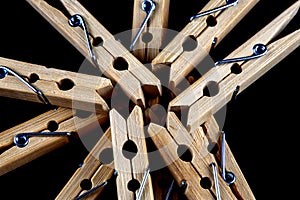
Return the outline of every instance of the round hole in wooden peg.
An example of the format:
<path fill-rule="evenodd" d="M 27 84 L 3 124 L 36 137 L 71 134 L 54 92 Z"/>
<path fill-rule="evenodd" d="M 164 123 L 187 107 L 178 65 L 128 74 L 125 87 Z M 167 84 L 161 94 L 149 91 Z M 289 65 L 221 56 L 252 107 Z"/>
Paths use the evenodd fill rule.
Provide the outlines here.
<path fill-rule="evenodd" d="M 234 63 L 231 68 L 231 73 L 236 74 L 240 74 L 242 72 L 242 68 L 241 67 L 238 63 Z"/>
<path fill-rule="evenodd" d="M 148 43 L 152 41 L 153 37 L 154 36 L 150 33 L 148 32 L 146 32 L 142 34 L 142 40 L 144 43 Z"/>
<path fill-rule="evenodd" d="M 108 164 L 112 163 L 114 159 L 113 155 L 113 151 L 112 148 L 107 148 L 105 149 L 100 153 L 99 158 L 100 162 L 104 164 Z"/>
<path fill-rule="evenodd" d="M 205 189 L 210 189 L 212 187 L 212 183 L 210 179 L 208 177 L 205 177 L 201 178 L 200 182 L 200 186 Z"/>
<path fill-rule="evenodd" d="M 55 132 L 59 127 L 59 124 L 55 121 L 51 120 L 53 121 L 49 121 L 47 125 L 47 129 L 51 132 Z"/>
<path fill-rule="evenodd" d="M 75 85 L 75 83 L 70 79 L 66 78 L 61 80 L 58 82 L 58 85 L 59 89 L 64 91 L 71 90 Z"/>
<path fill-rule="evenodd" d="M 133 179 L 129 181 L 127 185 L 128 190 L 132 192 L 136 192 L 140 187 L 140 184 L 138 180 L 134 179 Z"/>
<path fill-rule="evenodd" d="M 196 39 L 193 35 L 189 35 L 191 36 L 186 37 L 183 42 L 182 44 L 183 50 L 184 51 L 193 51 L 195 48 L 196 50 L 196 48 L 198 44 Z"/>
<path fill-rule="evenodd" d="M 80 186 L 82 189 L 83 190 L 90 190 L 92 188 L 92 184 L 91 180 L 87 179 L 83 179 L 80 184 Z"/>
<path fill-rule="evenodd" d="M 130 159 L 130 160 L 134 158 L 136 155 L 138 151 L 136 144 L 131 140 L 127 140 L 124 144 L 122 150 L 122 152 L 125 158 Z"/>
<path fill-rule="evenodd" d="M 121 71 L 126 70 L 128 70 L 128 63 L 125 59 L 121 57 L 118 57 L 114 60 L 113 65 L 114 69 Z"/>
<path fill-rule="evenodd" d="M 183 145 L 179 145 L 177 149 L 177 154 L 181 160 L 187 162 L 191 162 L 193 158 L 193 157 L 192 153 L 188 147 L 189 146 Z"/>
<path fill-rule="evenodd" d="M 203 95 L 205 96 L 212 97 L 218 94 L 219 92 L 219 84 L 217 82 L 213 81 L 209 81 L 206 85 L 203 90 Z"/>
<path fill-rule="evenodd" d="M 39 76 L 35 73 L 34 73 L 30 74 L 30 76 L 28 77 L 28 81 L 31 83 L 34 83 L 40 79 Z"/>
<path fill-rule="evenodd" d="M 207 25 L 211 27 L 213 27 L 217 25 L 217 21 L 215 17 L 211 15 L 209 15 L 206 20 Z"/>
<path fill-rule="evenodd" d="M 103 39 L 100 37 L 95 37 L 94 39 L 93 37 L 92 44 L 92 45 L 97 47 L 98 46 L 102 46 L 103 44 Z"/>

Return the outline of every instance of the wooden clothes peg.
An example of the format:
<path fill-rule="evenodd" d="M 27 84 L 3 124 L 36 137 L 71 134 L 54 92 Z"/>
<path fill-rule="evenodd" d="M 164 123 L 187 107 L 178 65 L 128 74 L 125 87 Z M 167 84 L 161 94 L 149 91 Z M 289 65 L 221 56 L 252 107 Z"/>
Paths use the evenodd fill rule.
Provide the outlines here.
<path fill-rule="evenodd" d="M 137 58 L 143 62 L 151 62 L 158 54 L 164 40 L 165 28 L 167 28 L 168 22 L 169 9 L 170 1 L 168 0 L 154 0 L 156 1 L 148 0 L 135 0 L 134 3 L 133 13 L 132 28 L 133 29 L 132 34 L 132 44 L 136 44 L 133 47 L 133 53 Z M 146 9 L 151 9 L 151 5 L 155 7 L 153 11 L 149 14 L 150 10 L 147 11 Z M 149 18 L 147 21 L 147 16 Z"/>
<path fill-rule="evenodd" d="M 104 152 L 112 152 L 111 139 L 111 132 L 109 127 L 107 130 L 99 140 L 93 148 L 85 159 L 83 165 L 75 171 L 75 172 L 55 199 L 57 200 L 74 199 L 78 200 L 83 198 L 88 199 L 94 199 L 99 196 L 106 184 L 109 184 L 109 179 L 113 176 L 114 170 L 112 153 L 109 158 L 105 155 L 103 160 L 101 155 L 106 153 Z"/>
<path fill-rule="evenodd" d="M 138 60 L 119 42 L 115 40 L 114 36 L 110 34 L 100 22 L 95 19 L 77 0 L 61 0 L 62 3 L 71 15 L 79 14 L 84 20 L 89 31 L 88 39 L 94 39 L 99 38 L 103 41 L 103 45 L 92 45 L 92 49 L 94 53 L 95 59 L 90 54 L 90 49 L 86 47 L 87 45 L 87 40 L 84 32 L 79 27 L 75 28 L 70 26 L 68 23 L 68 18 L 60 11 L 43 0 L 26 0 L 72 44 L 106 76 L 119 85 L 133 102 L 138 105 L 145 106 L 144 90 L 147 93 L 161 95 L 161 89 L 160 80 L 155 77 L 150 70 L 149 70 Z"/>
<path fill-rule="evenodd" d="M 0 65 L 2 65 L 2 70 L 6 70 L 8 68 L 22 77 L 30 84 L 42 92 L 44 96 L 51 105 L 77 109 L 93 112 L 98 112 L 103 114 L 107 114 L 109 109 L 107 104 L 105 101 L 110 95 L 113 89 L 111 81 L 105 78 L 62 70 L 56 69 L 14 60 L 0 57 Z M 0 95 L 6 97 L 14 98 L 36 102 L 43 103 L 37 94 L 29 88 L 16 77 L 12 75 L 8 72 L 7 76 L 1 79 L 0 80 Z"/>
<path fill-rule="evenodd" d="M 152 123 L 149 125 L 148 132 L 160 153 L 178 185 L 185 188 L 185 194 L 188 199 L 215 199 L 216 191 L 213 187 L 213 174 L 210 165 L 212 163 L 216 163 L 215 158 L 207 151 L 208 142 L 203 135 L 199 136 L 200 141 L 195 141 L 181 124 L 178 119 L 175 125 L 174 121 L 169 120 L 170 124 L 169 123 L 170 130 L 158 125 Z M 236 199 L 230 188 L 221 180 L 220 175 L 218 175 L 219 179 L 220 193 L 224 199 Z"/>
<path fill-rule="evenodd" d="M 267 50 L 266 54 L 258 58 L 246 61 L 242 60 L 237 61 L 235 64 L 229 63 L 222 64 L 215 67 L 210 70 L 169 103 L 169 109 L 174 111 L 184 107 L 188 109 L 187 129 L 192 132 L 204 122 L 208 119 L 209 116 L 217 111 L 229 101 L 235 88 L 238 86 L 240 87 L 239 93 L 242 91 L 248 86 L 260 77 L 274 66 L 295 49 L 299 46 L 299 40 L 300 36 L 299 29 L 286 36 L 271 43 L 270 42 L 289 22 L 297 13 L 300 5 L 300 1 L 297 1 L 265 27 L 246 42 L 230 54 L 226 59 L 245 57 L 253 55 L 253 47 L 257 44 L 264 44 Z M 206 97 L 203 92 L 205 87 L 214 88 L 214 94 Z"/>
<path fill-rule="evenodd" d="M 236 5 L 200 18 L 196 18 L 186 25 L 184 29 L 164 48 L 152 62 L 153 70 L 156 71 L 160 69 L 161 64 L 171 65 L 170 70 L 169 84 L 171 88 L 176 87 L 205 57 L 209 57 L 210 50 L 221 42 L 222 40 L 243 18 L 260 0 L 249 1 L 247 0 L 240 0 Z M 200 12 L 204 12 L 212 10 L 225 4 L 225 0 L 216 0 L 214 1 L 209 1 Z"/>
<path fill-rule="evenodd" d="M 147 151 L 144 132 L 144 128 L 142 111 L 140 107 L 135 106 L 126 121 L 114 108 L 110 112 L 110 118 L 112 139 L 112 143 L 114 159 L 114 163 L 115 169 L 118 173 L 118 176 L 116 180 L 118 199 L 134 200 L 135 199 L 148 199 L 153 200 L 154 198 Z"/>
<path fill-rule="evenodd" d="M 0 147 L 1 151 L 0 158 L 0 176 L 15 169 L 62 146 L 69 142 L 69 137 L 58 136 L 56 137 L 30 137 L 27 145 L 23 147 L 19 147 L 14 144 L 14 139 L 18 134 L 27 133 L 41 133 L 50 131 L 51 132 L 59 132 L 78 133 L 79 130 L 83 132 L 92 129 L 96 126 L 105 122 L 107 118 L 107 115 L 96 114 L 86 118 L 81 118 L 74 116 L 71 109 L 63 108 L 59 108 L 56 110 L 51 110 L 32 119 L 0 133 Z"/>
<path fill-rule="evenodd" d="M 228 171 L 234 174 L 236 178 L 235 180 L 230 186 L 233 192 L 238 198 L 239 199 L 256 199 L 247 181 L 244 176 L 242 171 L 239 166 L 227 142 L 225 140 L 225 151 L 226 171 Z M 217 163 L 221 163 L 222 162 L 221 153 L 222 150 L 220 141 L 221 135 L 219 126 L 216 120 L 212 115 L 205 123 L 204 126 L 206 130 L 205 132 L 206 136 L 208 139 L 210 144 L 213 144 L 210 146 L 216 145 L 218 151 L 215 153 L 215 157 L 217 161 Z M 215 147 L 211 147 L 211 149 L 213 148 Z"/>

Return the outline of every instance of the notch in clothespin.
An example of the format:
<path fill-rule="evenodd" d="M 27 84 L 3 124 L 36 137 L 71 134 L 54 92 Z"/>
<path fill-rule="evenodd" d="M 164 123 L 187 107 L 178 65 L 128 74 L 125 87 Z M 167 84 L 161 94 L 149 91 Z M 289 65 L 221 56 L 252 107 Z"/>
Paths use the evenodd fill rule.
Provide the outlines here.
<path fill-rule="evenodd" d="M 170 0 L 135 0 L 133 9 L 132 34 L 132 41 L 130 47 L 130 49 L 136 57 L 143 62 L 150 62 L 156 57 L 159 52 L 163 42 L 164 38 L 165 30 L 163 29 L 167 28 L 169 11 Z"/>
<path fill-rule="evenodd" d="M 145 199 L 154 200 L 148 157 L 146 144 L 144 130 L 143 116 L 141 108 L 139 106 L 135 106 L 126 121 L 114 108 L 109 113 L 110 117 L 114 162 L 115 170 L 118 172 L 118 176 L 116 180 L 118 199 L 134 200 L 134 199 L 138 200 Z"/>
<path fill-rule="evenodd" d="M 113 35 L 76 0 L 61 0 L 62 4 L 72 17 L 70 18 L 66 17 L 60 10 L 50 5 L 44 0 L 26 0 L 73 45 L 96 67 L 107 77 L 111 79 L 114 83 L 119 85 L 125 93 L 134 103 L 143 107 L 145 106 L 145 101 L 144 92 L 147 93 L 161 95 L 161 84 L 159 79 L 136 58 L 119 42 L 115 39 Z M 69 21 L 75 21 L 71 23 L 74 26 L 70 26 Z M 97 43 L 94 41 L 99 41 L 103 41 Z"/>
<path fill-rule="evenodd" d="M 260 31 L 224 59 L 215 63 L 215 67 L 211 69 L 198 80 L 169 103 L 169 110 L 177 111 L 184 108 L 187 109 L 187 122 L 186 126 L 188 130 L 192 132 L 203 123 L 205 122 L 212 113 L 215 113 L 227 103 L 230 101 L 233 92 L 238 85 L 239 87 L 239 93 L 241 92 L 288 55 L 299 46 L 300 36 L 299 29 L 291 33 L 280 39 L 272 41 L 286 26 L 293 18 L 297 14 L 300 5 L 300 1 L 297 1 L 288 8 Z M 204 92 L 205 88 L 209 88 L 210 94 L 205 94 Z M 248 58 L 254 56 L 254 59 L 249 60 Z M 256 57 L 255 54 L 261 55 Z"/>
<path fill-rule="evenodd" d="M 200 74 L 204 74 L 209 66 L 199 67 L 199 63 L 205 59 L 205 65 L 209 65 L 210 63 L 206 58 L 210 58 L 209 54 L 212 48 L 219 44 L 225 37 L 244 17 L 260 0 L 247 1 L 249 0 L 230 1 L 218 0 L 209 1 L 200 12 L 204 15 L 195 18 L 189 23 L 185 27 L 157 56 L 152 62 L 153 70 L 156 71 L 160 69 L 160 66 L 164 66 L 164 64 L 171 65 L 170 67 L 169 84 L 171 89 L 177 86 L 188 76 L 191 71 L 196 67 Z M 223 5 L 232 5 L 227 7 Z M 222 10 L 218 8 L 223 7 Z M 211 64 L 213 67 L 213 62 Z"/>
<path fill-rule="evenodd" d="M 114 171 L 113 156 L 111 142 L 111 132 L 109 127 L 89 153 L 85 159 L 81 167 L 77 169 L 73 175 L 69 180 L 64 187 L 60 192 L 55 199 L 58 200 L 72 199 L 76 200 L 85 199 L 94 199 L 99 196 L 107 184 L 111 184 L 111 180 L 117 175 Z"/>
<path fill-rule="evenodd" d="M 201 127 L 192 135 L 187 132 L 187 131 L 175 114 L 169 111 L 168 116 L 168 122 L 167 129 L 159 125 L 151 123 L 148 128 L 148 132 L 170 171 L 174 177 L 176 184 L 183 189 L 184 193 L 188 199 L 215 199 L 219 192 L 214 187 L 214 174 L 211 168 L 211 163 L 217 163 L 214 157 L 208 150 L 209 142 L 204 133 Z M 236 199 L 230 188 L 221 178 L 220 173 L 217 174 L 218 180 L 218 187 L 220 190 L 220 194 L 223 199 Z"/>
<path fill-rule="evenodd" d="M 0 57 L 0 91 L 0 95 L 2 96 L 41 103 L 45 103 L 46 105 L 50 105 L 68 108 L 71 108 L 93 112 L 102 113 L 108 113 L 109 108 L 105 100 L 109 98 L 113 88 L 111 81 L 106 78 L 79 73 L 56 69 L 14 60 Z"/>
<path fill-rule="evenodd" d="M 79 132 L 84 133 L 107 121 L 107 115 L 97 114 L 90 113 L 92 114 L 85 118 L 74 116 L 73 110 L 59 107 L 57 110 L 51 110 L 32 119 L 0 133 L 0 176 L 15 169 L 64 145 L 70 142 L 73 137 L 75 139 Z"/>

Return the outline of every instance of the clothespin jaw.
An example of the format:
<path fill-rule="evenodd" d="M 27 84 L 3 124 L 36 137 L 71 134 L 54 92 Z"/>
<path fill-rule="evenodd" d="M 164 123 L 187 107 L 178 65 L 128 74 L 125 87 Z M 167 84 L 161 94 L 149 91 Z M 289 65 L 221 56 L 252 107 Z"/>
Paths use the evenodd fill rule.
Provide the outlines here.
<path fill-rule="evenodd" d="M 114 108 L 110 112 L 110 118 L 112 139 L 112 143 L 114 159 L 114 163 L 115 169 L 118 173 L 118 176 L 116 180 L 117 187 L 118 199 L 153 199 L 153 192 L 150 171 L 144 132 L 143 127 L 144 126 L 143 121 L 142 111 L 140 107 L 135 106 L 133 110 L 130 114 L 126 121 Z"/>
<path fill-rule="evenodd" d="M 86 118 L 81 118 L 74 116 L 72 110 L 65 108 L 59 108 L 56 110 L 51 110 L 32 119 L 17 126 L 11 128 L 1 133 L 0 134 L 0 147 L 1 151 L 0 160 L 0 175 L 2 175 L 17 168 L 62 146 L 70 142 L 70 137 L 61 136 L 53 137 L 49 137 L 46 135 L 43 137 L 31 137 L 30 140 L 26 146 L 20 147 L 14 144 L 14 139 L 18 134 L 25 133 L 37 133 L 41 134 L 44 132 L 66 132 L 74 134 L 80 131 L 83 132 L 94 128 L 95 124 L 103 124 L 106 120 L 106 116 L 102 116 L 101 114 L 93 115 Z"/>
<path fill-rule="evenodd" d="M 225 37 L 246 15 L 258 2 L 258 0 L 253 1 L 241 0 L 235 5 L 214 13 L 197 18 L 188 23 L 184 29 L 164 48 L 152 62 L 153 70 L 156 71 L 160 70 L 162 64 L 166 64 L 171 65 L 170 69 L 169 86 L 172 88 L 177 87 L 199 63 L 209 56 L 210 50 L 220 43 Z M 217 0 L 215 1 L 209 1 L 200 12 L 210 11 L 225 4 L 225 0 Z M 204 69 L 200 68 L 199 70 L 201 74 L 206 72 L 207 67 Z"/>
<path fill-rule="evenodd" d="M 299 46 L 299 34 L 298 30 L 270 44 L 270 42 L 288 23 L 297 13 L 300 5 L 299 1 L 291 6 L 279 16 L 237 49 L 234 51 L 225 59 L 230 58 L 241 57 L 253 54 L 253 47 L 256 44 L 262 44 L 266 45 L 267 53 L 259 58 L 245 61 L 240 61 L 235 64 L 229 63 L 223 64 L 215 67 L 210 70 L 183 92 L 170 102 L 169 109 L 174 111 L 183 108 L 187 108 L 187 122 L 186 126 L 189 132 L 193 132 L 198 127 L 207 120 L 209 116 L 217 111 L 230 101 L 233 92 L 238 85 L 240 88 L 239 93 L 273 67 L 282 59 Z M 214 94 L 209 96 L 205 95 L 203 91 L 208 85 L 214 92 Z"/>
<path fill-rule="evenodd" d="M 77 199 L 77 200 L 85 198 L 94 199 L 99 196 L 106 184 L 109 184 L 114 172 L 113 159 L 111 143 L 111 132 L 109 127 L 107 130 L 98 141 L 85 159 L 81 167 L 77 169 L 73 175 L 66 184 L 55 199 L 58 200 L 73 199 Z"/>
<path fill-rule="evenodd" d="M 42 103 L 50 104 L 52 105 L 89 111 L 92 112 L 97 112 L 108 115 L 108 106 L 105 100 L 111 94 L 113 87 L 111 81 L 105 78 L 89 75 L 62 70 L 47 67 L 28 63 L 4 58 L 0 58 L 0 65 L 4 66 L 3 70 L 9 69 L 10 73 L 0 79 L 0 84 L 1 96 L 26 100 Z"/>
<path fill-rule="evenodd" d="M 217 192 L 213 186 L 214 177 L 210 165 L 212 163 L 217 163 L 214 156 L 208 151 L 209 141 L 201 127 L 191 134 L 187 132 L 187 131 L 178 118 L 174 113 L 170 112 L 168 114 L 168 120 L 167 129 L 161 126 L 153 123 L 149 124 L 148 132 L 150 136 L 163 158 L 167 167 L 168 167 L 178 185 L 186 186 L 185 193 L 188 199 L 214 199 L 217 194 Z M 218 174 L 220 192 L 222 197 L 226 199 L 236 199 L 235 195 L 230 188 L 221 178 L 220 174 Z"/>
<path fill-rule="evenodd" d="M 164 39 L 165 29 L 167 27 L 170 1 L 168 0 L 135 0 L 133 9 L 132 32 L 132 46 L 133 54 L 143 62 L 150 62 L 156 57 L 159 52 L 162 45 Z"/>
<path fill-rule="evenodd" d="M 77 14 L 81 16 L 85 20 L 86 26 L 85 32 L 79 27 L 71 27 L 68 23 L 69 19 L 57 9 L 53 7 L 43 0 L 26 0 L 43 16 L 71 43 L 106 76 L 111 79 L 114 83 L 119 85 L 133 102 L 138 105 L 145 106 L 145 101 L 144 92 L 147 93 L 161 95 L 161 89 L 160 80 L 155 77 L 154 74 L 141 63 L 119 42 L 106 30 L 104 26 L 99 22 L 76 0 L 61 0 L 67 11 L 73 16 Z M 94 46 L 92 41 L 91 43 L 93 52 L 95 56 L 95 60 L 91 57 L 89 49 L 86 46 L 87 40 L 95 38 L 101 38 L 103 45 Z"/>

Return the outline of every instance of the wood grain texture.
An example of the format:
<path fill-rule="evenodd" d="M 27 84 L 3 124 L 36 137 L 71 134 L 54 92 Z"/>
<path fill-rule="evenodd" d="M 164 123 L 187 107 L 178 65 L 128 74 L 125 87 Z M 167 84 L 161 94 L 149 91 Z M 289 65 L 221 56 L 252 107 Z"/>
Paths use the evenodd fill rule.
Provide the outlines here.
<path fill-rule="evenodd" d="M 241 64 L 242 73 L 238 74 L 231 74 L 219 84 L 219 92 L 216 96 L 210 97 L 205 97 L 201 98 L 192 105 L 189 109 L 187 127 L 191 130 L 200 125 L 207 120 L 207 117 L 211 114 L 215 113 L 227 103 L 230 101 L 233 92 L 237 86 L 240 86 L 240 92 L 246 89 L 249 85 L 262 76 L 279 62 L 286 56 L 298 47 L 300 43 L 300 37 L 299 30 L 298 30 L 281 39 L 269 45 L 268 46 L 268 54 L 256 60 L 253 60 L 242 65 Z M 197 113 L 202 113 L 198 116 Z"/>
<path fill-rule="evenodd" d="M 56 198 L 58 200 L 73 199 L 83 193 L 87 191 L 81 188 L 81 184 L 83 180 L 90 180 L 92 184 L 92 188 L 103 182 L 108 180 L 112 175 L 114 171 L 113 163 L 108 164 L 103 164 L 99 158 L 99 155 L 106 149 L 111 148 L 111 133 L 109 128 L 104 134 L 87 156 L 84 161 L 82 167 L 78 168 L 73 175 L 69 180 L 61 191 Z M 88 196 L 88 199 L 93 199 L 99 195 L 103 189 L 103 188 L 95 191 Z"/>
<path fill-rule="evenodd" d="M 19 167 L 68 143 L 70 138 L 66 137 L 31 137 L 29 142 L 27 146 L 20 148 L 14 145 L 13 140 L 16 135 L 21 133 L 40 132 L 47 132 L 52 123 L 57 124 L 57 130 L 53 131 L 64 132 L 72 132 L 76 133 L 80 130 L 81 131 L 88 130 L 99 124 L 105 121 L 101 115 L 97 115 L 96 122 L 94 117 L 90 117 L 85 119 L 81 119 L 73 116 L 72 110 L 67 109 L 63 108 L 60 108 L 56 111 L 50 111 L 45 113 L 19 125 L 11 128 L 1 133 L 0 134 L 0 146 L 2 151 L 0 157 L 1 162 L 0 167 L 0 173 L 1 175 L 13 170 Z"/>
<path fill-rule="evenodd" d="M 181 145 L 184 145 L 188 148 L 192 155 L 192 159 L 190 162 L 194 167 L 202 178 L 207 177 L 213 182 L 214 178 L 210 164 L 212 163 L 216 163 L 214 156 L 208 151 L 208 147 L 209 143 L 203 131 L 198 131 L 195 133 L 193 139 L 174 113 L 170 112 L 168 115 L 168 128 L 169 132 L 176 142 Z M 231 190 L 221 177 L 219 173 L 218 176 L 220 192 L 221 197 L 227 199 L 238 199 L 234 195 Z M 210 189 L 215 196 L 217 196 L 215 188 L 211 187 Z"/>
<path fill-rule="evenodd" d="M 47 69 L 46 67 L 8 59 L 0 58 L 0 63 L 16 73 L 20 76 L 25 78 L 25 80 L 43 93 L 52 105 L 83 110 L 102 113 L 104 115 L 108 113 L 109 108 L 105 100 L 100 94 L 107 98 L 112 91 L 112 85 L 110 80 L 104 78 L 56 69 Z M 16 77 L 9 74 L 5 78 L 0 80 L 0 86 L 1 96 L 36 102 L 40 103 L 44 103 L 39 97 L 39 96 Z M 37 76 L 38 79 L 34 83 L 30 83 L 30 79 L 32 75 Z"/>
<path fill-rule="evenodd" d="M 214 197 L 208 189 L 204 189 L 200 184 L 201 177 L 193 166 L 188 162 L 183 161 L 179 158 L 177 153 L 178 145 L 172 138 L 168 131 L 164 127 L 151 123 L 148 128 L 148 132 L 152 140 L 155 144 L 157 148 L 160 152 L 164 160 L 166 165 L 169 169 L 177 184 L 181 185 L 182 180 L 187 182 L 187 187 L 184 192 L 188 199 L 196 200 L 203 199 L 214 199 Z"/>
<path fill-rule="evenodd" d="M 252 55 L 253 51 L 252 51 L 254 44 L 261 43 L 267 45 L 273 38 L 281 32 L 297 13 L 299 8 L 300 3 L 298 1 L 287 9 L 261 30 L 229 55 L 223 59 L 234 58 L 245 56 Z M 231 73 L 231 69 L 232 64 L 225 64 L 220 66 L 212 68 L 199 79 L 192 85 L 176 98 L 170 102 L 170 107 L 183 106 L 190 106 L 194 103 L 196 99 L 198 99 L 203 96 L 203 89 L 208 82 L 213 81 L 218 82 Z M 238 63 L 243 64 L 243 61 Z M 188 96 L 186 95 L 191 94 Z M 253 60 L 250 61 L 253 62 Z"/>
<path fill-rule="evenodd" d="M 143 120 L 142 111 L 140 107 L 136 106 L 130 114 L 127 120 L 126 120 L 113 108 L 110 113 L 110 118 L 112 134 L 112 139 L 113 149 L 115 161 L 115 168 L 118 173 L 117 182 L 118 199 L 134 199 L 137 195 L 139 190 L 131 191 L 130 186 L 133 180 L 139 181 L 140 187 L 145 173 L 149 165 L 146 146 L 144 133 L 143 128 Z M 152 185 L 151 177 L 149 173 L 142 194 L 142 198 L 150 199 L 154 199 Z M 126 148 L 124 150 L 124 145 L 129 144 L 128 141 L 132 142 L 134 147 L 130 146 L 131 151 Z M 133 151 L 136 147 L 137 152 Z"/>
<path fill-rule="evenodd" d="M 68 11 L 72 14 L 80 14 L 85 20 L 92 38 L 100 37 L 103 41 L 103 45 L 93 46 L 93 50 L 97 61 L 97 66 L 103 74 L 119 85 L 134 103 L 144 106 L 145 104 L 144 93 L 142 92 L 161 94 L 161 90 L 160 81 L 137 59 L 121 44 L 100 24 L 78 1 L 70 1 L 61 1 L 65 6 Z M 79 27 L 75 28 L 68 26 L 68 18 L 63 13 L 42 0 L 28 0 L 28 2 L 73 45 L 89 60 L 94 63 L 90 57 L 85 38 L 83 30 Z M 125 60 L 126 66 L 122 66 L 122 70 L 116 69 L 114 66 L 114 61 L 119 58 Z"/>
<path fill-rule="evenodd" d="M 160 49 L 164 40 L 165 32 L 165 27 L 166 29 L 168 24 L 169 10 L 170 0 L 156 0 L 152 2 L 155 2 L 156 7 L 149 20 L 145 28 L 138 39 L 133 50 L 133 55 L 139 59 L 140 61 L 148 63 L 152 61 L 156 57 L 160 51 Z M 132 32 L 132 38 L 135 37 L 143 22 L 146 17 L 146 12 L 142 10 L 142 4 L 145 0 L 135 0 L 133 9 Z M 143 36 L 152 38 L 149 42 L 145 42 L 143 39 Z"/>
<path fill-rule="evenodd" d="M 216 47 L 225 37 L 252 9 L 260 0 L 251 1 L 245 0 L 240 0 L 237 5 L 226 9 L 219 14 L 215 19 L 217 23 L 215 26 L 208 26 L 196 39 L 197 46 L 194 50 L 190 51 L 186 51 L 182 53 L 178 59 L 171 64 L 170 79 L 169 83 L 170 87 L 176 87 L 181 81 L 187 77 L 187 75 L 205 59 L 208 57 L 211 59 L 209 54 L 212 48 Z M 214 64 L 212 60 L 208 61 L 204 61 L 204 65 L 212 65 Z M 179 41 L 174 41 L 174 43 L 180 44 Z M 201 72 L 201 69 L 198 70 Z"/>
<path fill-rule="evenodd" d="M 238 198 L 239 199 L 250 200 L 254 200 L 256 199 L 248 183 L 233 154 L 227 142 L 228 141 L 225 141 L 226 161 L 226 170 L 233 173 L 236 177 L 236 181 L 230 187 L 232 188 L 233 192 Z M 216 118 L 210 117 L 208 121 L 205 124 L 207 137 L 209 138 L 211 144 L 219 144 L 219 147 L 221 147 L 220 142 L 220 137 L 221 137 L 219 125 L 215 119 Z M 221 162 L 221 148 L 219 148 L 219 150 L 216 155 L 216 158 L 220 164 Z"/>

